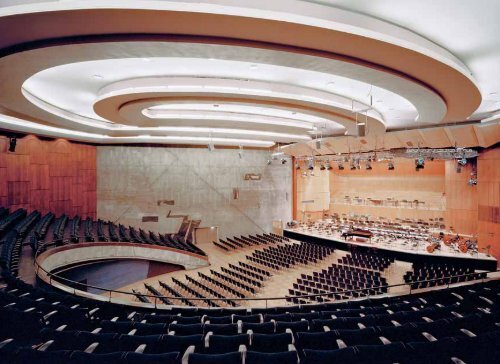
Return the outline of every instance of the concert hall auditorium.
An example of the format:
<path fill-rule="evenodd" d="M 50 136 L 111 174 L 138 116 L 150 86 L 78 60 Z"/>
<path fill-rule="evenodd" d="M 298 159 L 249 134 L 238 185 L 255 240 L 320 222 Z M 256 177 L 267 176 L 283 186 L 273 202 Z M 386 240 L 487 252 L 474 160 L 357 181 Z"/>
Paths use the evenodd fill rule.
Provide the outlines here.
<path fill-rule="evenodd" d="M 0 364 L 500 364 L 500 0 L 0 0 Z"/>

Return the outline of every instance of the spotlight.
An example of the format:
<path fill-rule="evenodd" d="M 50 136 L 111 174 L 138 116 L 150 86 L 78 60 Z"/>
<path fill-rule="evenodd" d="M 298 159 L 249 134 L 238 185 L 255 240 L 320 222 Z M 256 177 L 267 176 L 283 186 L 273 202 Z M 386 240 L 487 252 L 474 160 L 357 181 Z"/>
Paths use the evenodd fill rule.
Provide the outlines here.
<path fill-rule="evenodd" d="M 466 166 L 467 162 L 467 159 L 465 158 L 460 158 L 462 159 L 458 159 L 457 162 L 458 164 L 462 166 Z"/>
<path fill-rule="evenodd" d="M 330 162 L 328 162 L 327 167 L 326 166 L 327 170 L 332 170 L 333 169 Z"/>
<path fill-rule="evenodd" d="M 272 160 L 271 159 L 267 159 L 266 163 L 268 164 L 266 165 L 271 165 L 272 164 Z"/>
<path fill-rule="evenodd" d="M 305 171 L 301 173 L 302 178 L 303 177 L 307 177 L 307 171 L 306 173 Z"/>
<path fill-rule="evenodd" d="M 295 168 L 296 170 L 300 170 L 300 166 L 298 162 L 295 163 Z"/>
<path fill-rule="evenodd" d="M 420 157 L 415 160 L 415 167 L 416 171 L 419 171 L 420 169 L 424 169 L 425 163 L 425 162 L 424 158 Z"/>
<path fill-rule="evenodd" d="M 356 169 L 356 165 L 353 163 L 351 163 L 350 166 L 350 170 L 355 170 Z"/>
<path fill-rule="evenodd" d="M 338 165 L 338 169 L 340 170 L 344 170 L 344 166 L 342 162 L 339 162 Z"/>
<path fill-rule="evenodd" d="M 326 170 L 326 168 L 322 163 L 320 166 L 320 170 L 323 170 L 321 171 Z"/>
<path fill-rule="evenodd" d="M 394 164 L 391 160 L 388 164 L 388 170 L 394 170 L 395 168 Z"/>
<path fill-rule="evenodd" d="M 370 162 L 368 160 L 366 163 L 365 169 L 366 167 L 366 170 L 372 170 L 372 167 Z"/>
<path fill-rule="evenodd" d="M 14 153 L 16 149 L 17 139 L 16 137 L 11 137 L 9 141 L 9 146 L 8 151 Z"/>
<path fill-rule="evenodd" d="M 287 163 L 287 160 L 284 158 L 281 159 L 281 164 L 283 165 Z"/>
<path fill-rule="evenodd" d="M 468 185 L 471 186 L 476 186 L 477 184 L 477 177 L 476 177 L 473 175 L 471 175 L 471 177 L 468 181 Z"/>
<path fill-rule="evenodd" d="M 314 160 L 309 160 L 308 163 L 308 169 L 312 171 L 313 169 L 314 171 Z"/>

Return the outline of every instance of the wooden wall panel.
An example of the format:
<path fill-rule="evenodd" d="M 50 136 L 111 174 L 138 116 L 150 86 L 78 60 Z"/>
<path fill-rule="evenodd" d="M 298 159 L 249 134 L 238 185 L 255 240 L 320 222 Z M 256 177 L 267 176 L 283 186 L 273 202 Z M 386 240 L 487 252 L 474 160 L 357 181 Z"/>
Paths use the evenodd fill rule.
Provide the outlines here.
<path fill-rule="evenodd" d="M 366 170 L 363 162 L 360 170 L 350 170 L 348 163 L 344 163 L 345 170 L 338 170 L 335 165 L 330 175 L 330 187 L 332 202 L 330 209 L 331 213 L 368 215 L 373 218 L 382 217 L 392 219 L 398 218 L 405 219 L 413 219 L 442 218 L 446 202 L 444 194 L 444 161 L 427 161 L 424 169 L 416 171 L 414 161 L 406 159 L 396 159 L 395 164 L 395 170 L 389 171 L 387 167 L 387 162 L 372 163 L 372 170 Z M 404 204 L 400 202 L 399 208 L 387 203 L 376 206 L 368 202 L 362 206 L 356 203 L 346 204 L 345 196 L 352 198 L 359 197 L 365 200 L 371 199 L 378 200 L 394 199 L 399 201 L 421 201 L 417 209 L 414 204 Z"/>
<path fill-rule="evenodd" d="M 500 260 L 500 223 L 499 219 L 500 209 L 500 148 L 488 150 L 482 153 L 478 159 L 478 183 L 477 187 L 478 199 L 478 241 L 480 249 L 484 249 L 488 246 L 491 246 L 490 253 Z"/>
<path fill-rule="evenodd" d="M 78 214 L 85 218 L 89 216 L 96 219 L 96 147 L 74 143 L 61 139 L 46 141 L 33 136 L 28 136 L 18 139 L 15 153 L 8 153 L 8 138 L 0 135 L 0 206 L 9 207 L 13 209 L 22 207 L 30 211 L 37 210 L 44 214 L 51 211 L 58 215 L 65 213 L 71 216 Z"/>
<path fill-rule="evenodd" d="M 472 235 L 476 236 L 478 232 L 477 215 L 478 217 L 478 190 L 477 186 L 469 186 L 467 181 L 471 178 L 472 164 L 470 163 L 463 167 L 461 173 L 457 173 L 456 168 L 457 163 L 454 161 L 446 161 L 445 181 L 446 203 L 445 224 L 447 229 L 453 227 L 454 231 L 464 234 Z"/>

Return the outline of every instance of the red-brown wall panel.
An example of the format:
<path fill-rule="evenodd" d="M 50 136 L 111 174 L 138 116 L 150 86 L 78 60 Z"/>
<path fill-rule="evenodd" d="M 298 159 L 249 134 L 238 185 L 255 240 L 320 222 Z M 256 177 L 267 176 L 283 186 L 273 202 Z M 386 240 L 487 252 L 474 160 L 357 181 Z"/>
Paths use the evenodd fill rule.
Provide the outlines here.
<path fill-rule="evenodd" d="M 49 141 L 41 140 L 34 136 L 28 136 L 18 139 L 15 153 L 8 153 L 8 138 L 0 136 L 0 205 L 13 209 L 24 208 L 29 211 L 37 210 L 44 214 L 51 211 L 58 215 L 64 213 L 72 216 L 78 214 L 85 218 L 89 216 L 95 219 L 96 215 L 96 147 L 74 143 L 61 139 Z"/>

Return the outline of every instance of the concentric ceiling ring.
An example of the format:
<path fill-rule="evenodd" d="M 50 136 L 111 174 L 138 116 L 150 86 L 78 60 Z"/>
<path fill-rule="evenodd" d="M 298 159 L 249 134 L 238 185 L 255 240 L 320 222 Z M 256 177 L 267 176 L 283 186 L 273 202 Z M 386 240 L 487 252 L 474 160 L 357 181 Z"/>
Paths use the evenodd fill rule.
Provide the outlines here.
<path fill-rule="evenodd" d="M 323 7 L 304 5 L 302 16 L 290 16 L 289 12 L 278 12 L 258 2 L 264 9 L 254 9 L 242 16 L 242 7 L 231 7 L 236 3 L 224 0 L 216 6 L 172 3 L 163 4 L 161 11 L 156 10 L 110 8 L 102 9 L 64 9 L 64 3 L 53 4 L 35 14 L 14 13 L 0 17 L 0 29 L 6 36 L 0 39 L 3 54 L 11 54 L 0 59 L 0 76 L 8 72 L 7 83 L 0 85 L 1 102 L 6 114 L 24 116 L 28 119 L 90 133 L 97 133 L 99 128 L 87 122 L 88 115 L 77 115 L 78 123 L 70 118 L 72 111 L 59 108 L 49 102 L 29 82 L 22 91 L 21 86 L 33 75 L 69 64 L 103 60 L 152 59 L 163 57 L 240 62 L 251 62 L 258 65 L 277 65 L 327 74 L 338 74 L 366 82 L 404 97 L 416 108 L 420 124 L 437 124 L 443 121 L 463 121 L 479 105 L 480 95 L 465 67 L 450 54 L 410 32 L 396 33 L 397 27 L 385 26 L 386 34 L 376 33 L 369 29 L 373 24 L 368 24 L 362 29 L 359 14 L 340 22 L 326 21 L 326 18 L 337 19 L 342 11 L 330 8 L 328 16 L 317 11 Z M 98 120 L 110 137 L 126 136 L 128 132 L 119 130 L 104 120 Z M 164 95 L 138 95 L 140 99 L 155 104 L 172 101 Z M 258 98 L 247 93 L 239 102 L 269 103 L 270 97 Z M 93 99 L 91 105 L 96 101 L 95 93 L 86 95 L 86 89 L 75 89 L 72 96 Z M 124 116 L 115 112 L 138 99 L 131 99 L 115 108 L 114 118 Z M 38 102 L 39 108 L 25 101 L 22 92 Z M 96 6 L 95 2 L 79 3 L 82 8 Z M 305 102 L 301 101 L 286 105 L 292 109 Z M 171 76 L 166 68 L 166 73 L 140 76 Z M 89 29 L 87 22 L 91 17 L 94 26 Z M 207 93 L 196 94 L 192 97 L 201 98 Z M 77 45 L 64 45 L 72 42 L 82 42 Z M 340 116 L 334 122 L 344 123 Z M 23 31 L 28 23 L 30 32 Z M 349 132 L 352 124 L 345 123 Z M 377 120 L 387 119 L 385 114 Z M 106 0 L 99 5 L 105 7 Z M 265 82 L 275 80 L 255 80 Z"/>

